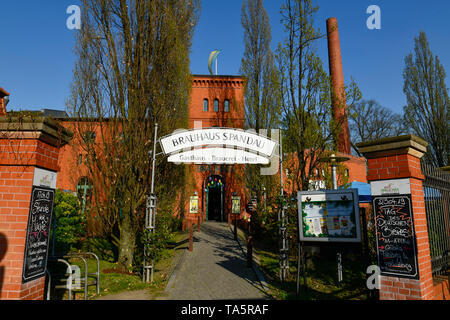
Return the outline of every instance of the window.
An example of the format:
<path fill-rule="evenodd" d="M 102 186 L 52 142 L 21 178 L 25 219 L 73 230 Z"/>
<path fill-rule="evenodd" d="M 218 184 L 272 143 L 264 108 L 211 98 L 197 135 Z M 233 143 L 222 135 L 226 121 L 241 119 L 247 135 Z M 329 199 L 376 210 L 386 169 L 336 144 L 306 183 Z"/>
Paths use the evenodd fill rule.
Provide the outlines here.
<path fill-rule="evenodd" d="M 77 187 L 77 195 L 79 200 L 81 204 L 82 213 L 84 214 L 86 209 L 89 205 L 91 201 L 92 191 L 93 185 L 91 180 L 87 177 L 81 177 L 78 182 Z"/>
<path fill-rule="evenodd" d="M 216 99 L 214 101 L 214 112 L 219 112 L 219 101 L 220 100 Z"/>
<path fill-rule="evenodd" d="M 224 112 L 228 112 L 230 111 L 229 108 L 229 100 L 225 100 L 224 105 Z"/>
<path fill-rule="evenodd" d="M 208 99 L 204 99 L 203 102 L 203 111 L 205 112 L 209 111 L 209 103 Z"/>
<path fill-rule="evenodd" d="M 80 166 L 82 164 L 83 156 L 82 154 L 79 154 L 78 163 Z"/>

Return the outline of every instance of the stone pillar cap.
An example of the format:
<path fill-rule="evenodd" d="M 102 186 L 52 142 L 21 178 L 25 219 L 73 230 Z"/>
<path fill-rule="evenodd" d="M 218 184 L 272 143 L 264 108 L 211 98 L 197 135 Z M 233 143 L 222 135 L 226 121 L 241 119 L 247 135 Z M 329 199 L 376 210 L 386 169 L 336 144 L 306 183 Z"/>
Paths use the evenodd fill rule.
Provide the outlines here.
<path fill-rule="evenodd" d="M 366 158 L 373 158 L 382 156 L 386 156 L 400 154 L 410 154 L 419 158 L 421 158 L 427 149 L 428 143 L 421 138 L 412 134 L 393 137 L 384 138 L 372 141 L 357 143 L 356 145 L 358 148 L 359 152 L 363 154 Z"/>
<path fill-rule="evenodd" d="M 26 115 L 24 116 L 12 116 L 0 117 L 0 131 L 9 133 L 5 136 L 3 133 L 2 138 L 19 138 L 23 136 L 23 138 L 29 137 L 36 138 L 56 147 L 60 147 L 68 143 L 73 138 L 73 133 L 64 127 L 57 121 L 53 119 L 41 116 L 34 116 Z M 25 136 L 22 134 L 27 133 Z"/>

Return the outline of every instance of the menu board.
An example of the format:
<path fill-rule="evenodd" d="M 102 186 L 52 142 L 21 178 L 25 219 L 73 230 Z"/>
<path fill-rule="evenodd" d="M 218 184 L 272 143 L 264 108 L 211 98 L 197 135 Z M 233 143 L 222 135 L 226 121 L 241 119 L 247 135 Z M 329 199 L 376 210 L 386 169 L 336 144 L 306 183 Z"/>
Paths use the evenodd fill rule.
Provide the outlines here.
<path fill-rule="evenodd" d="M 44 276 L 46 270 L 48 254 L 50 230 L 55 190 L 50 188 L 33 186 L 31 200 L 26 237 L 24 260 L 22 278 L 22 284 Z"/>
<path fill-rule="evenodd" d="M 298 192 L 299 235 L 300 241 L 357 242 L 361 241 L 358 204 L 358 196 L 357 189 L 347 189 L 343 190 L 334 190 Z"/>
<path fill-rule="evenodd" d="M 378 264 L 382 275 L 418 279 L 416 244 L 412 211 L 411 210 L 411 196 L 408 194 L 404 195 L 380 196 L 373 197 L 373 203 L 375 216 L 377 249 L 378 253 Z"/>

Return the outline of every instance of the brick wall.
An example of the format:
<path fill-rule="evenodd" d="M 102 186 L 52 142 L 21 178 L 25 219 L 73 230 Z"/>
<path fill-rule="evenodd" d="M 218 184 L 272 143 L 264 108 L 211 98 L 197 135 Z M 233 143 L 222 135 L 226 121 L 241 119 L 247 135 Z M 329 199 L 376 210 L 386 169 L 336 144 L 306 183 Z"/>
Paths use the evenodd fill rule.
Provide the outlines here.
<path fill-rule="evenodd" d="M 24 137 L 13 139 L 5 138 L 7 139 L 0 139 L 0 163 L 6 166 L 10 165 L 12 166 L 16 165 L 29 166 L 39 166 L 50 170 L 57 171 L 59 170 L 58 163 L 59 149 L 35 138 L 25 135 Z"/>
<path fill-rule="evenodd" d="M 45 278 L 38 279 L 22 285 L 22 272 L 26 237 L 26 233 L 34 171 L 34 166 L 12 166 L 0 164 L 0 235 L 3 245 L 1 249 L 3 257 L 0 262 L 0 295 L 0 300 L 9 299 L 42 299 Z"/>
<path fill-rule="evenodd" d="M 374 181 L 396 179 L 404 179 L 408 177 L 411 191 L 411 202 L 417 248 L 417 257 L 419 276 L 419 280 L 389 276 L 381 276 L 380 281 L 380 299 L 385 300 L 410 300 L 417 299 L 430 300 L 434 298 L 434 292 L 428 234 L 422 180 L 423 182 L 424 176 L 421 171 L 420 160 L 426 150 L 427 143 L 419 138 L 411 136 L 406 136 L 383 139 L 374 142 L 358 144 L 359 150 L 367 158 L 368 172 L 367 181 Z"/>
<path fill-rule="evenodd" d="M 420 280 L 410 279 L 402 279 L 394 277 L 381 276 L 380 283 L 380 300 L 416 300 L 421 299 L 421 291 Z"/>
<path fill-rule="evenodd" d="M 368 181 L 391 179 L 414 177 L 421 179 L 425 178 L 424 177 L 421 171 L 420 160 L 421 159 L 409 154 L 400 154 L 398 155 L 382 156 L 377 158 L 369 159 L 367 163 L 368 167 L 368 173 L 367 177 Z"/>
<path fill-rule="evenodd" d="M 66 136 L 56 138 L 51 136 L 52 129 L 46 126 L 46 120 L 43 120 L 40 130 L 22 132 L 5 130 L 10 123 L 0 122 L 0 300 L 9 300 L 13 299 L 28 300 L 43 299 L 44 291 L 45 277 L 22 284 L 22 276 L 26 235 L 34 173 L 34 169 L 38 167 L 53 171 L 58 171 L 58 163 L 59 145 L 49 142 L 66 143 L 70 138 Z"/>

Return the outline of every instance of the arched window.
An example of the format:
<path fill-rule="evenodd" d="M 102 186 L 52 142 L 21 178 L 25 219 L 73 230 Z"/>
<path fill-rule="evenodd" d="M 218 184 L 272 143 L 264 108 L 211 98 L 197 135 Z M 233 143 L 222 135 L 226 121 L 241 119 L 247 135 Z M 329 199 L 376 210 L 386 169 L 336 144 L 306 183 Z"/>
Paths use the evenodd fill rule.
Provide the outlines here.
<path fill-rule="evenodd" d="M 216 99 L 214 101 L 214 112 L 219 112 L 219 101 L 220 100 Z"/>
<path fill-rule="evenodd" d="M 92 194 L 93 185 L 91 180 L 87 177 L 81 177 L 78 182 L 77 187 L 77 195 L 79 200 L 81 204 L 82 213 L 84 214 L 87 207 L 90 205 Z"/>
<path fill-rule="evenodd" d="M 229 104 L 229 100 L 225 100 L 224 105 L 224 112 L 229 112 L 230 110 Z"/>
<path fill-rule="evenodd" d="M 208 99 L 204 99 L 203 102 L 203 111 L 206 112 L 209 110 L 209 103 Z"/>

